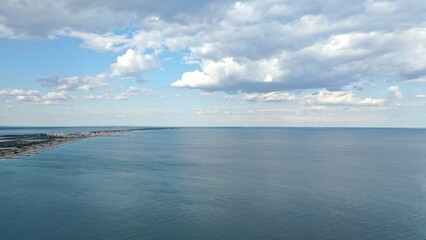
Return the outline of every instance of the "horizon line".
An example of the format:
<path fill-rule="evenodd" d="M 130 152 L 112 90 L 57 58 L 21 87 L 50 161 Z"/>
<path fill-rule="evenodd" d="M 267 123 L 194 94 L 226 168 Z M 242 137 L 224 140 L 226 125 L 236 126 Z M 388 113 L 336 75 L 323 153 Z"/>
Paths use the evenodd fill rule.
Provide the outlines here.
<path fill-rule="evenodd" d="M 122 127 L 137 128 L 137 127 L 144 128 L 331 128 L 338 129 L 336 128 L 345 129 L 426 129 L 426 127 L 418 127 L 396 126 L 387 126 L 383 127 L 373 126 L 181 126 L 163 125 L 159 126 L 151 125 L 143 126 L 145 125 L 0 125 L 0 127 L 9 128 L 97 128 L 95 127 L 104 128 Z"/>

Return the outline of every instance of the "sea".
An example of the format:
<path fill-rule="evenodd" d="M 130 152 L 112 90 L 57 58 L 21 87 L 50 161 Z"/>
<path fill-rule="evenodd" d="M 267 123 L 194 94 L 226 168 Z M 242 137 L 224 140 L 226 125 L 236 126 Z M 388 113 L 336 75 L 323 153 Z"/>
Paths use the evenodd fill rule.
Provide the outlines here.
<path fill-rule="evenodd" d="M 235 239 L 374 239 L 393 240 L 426 239 L 426 129 L 346 128 L 179 128 L 173 129 L 141 130 L 110 136 L 92 138 L 63 145 L 34 154 L 0 160 L 0 240 L 16 239 L 46 240 L 55 239 Z M 48 132 L 82 132 L 100 128 L 19 128 L 1 127 L 0 135 Z"/>

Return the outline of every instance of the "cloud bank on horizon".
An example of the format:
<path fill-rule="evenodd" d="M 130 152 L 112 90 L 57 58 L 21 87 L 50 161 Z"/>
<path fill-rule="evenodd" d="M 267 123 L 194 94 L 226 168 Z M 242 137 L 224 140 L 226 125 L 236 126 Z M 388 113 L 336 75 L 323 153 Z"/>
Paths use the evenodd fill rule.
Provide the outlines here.
<path fill-rule="evenodd" d="M 199 106 L 183 104 L 187 110 L 187 117 L 192 115 L 189 109 L 204 114 L 209 112 L 218 118 L 229 119 L 215 124 L 235 124 L 244 119 L 253 118 L 253 112 L 258 112 L 258 119 L 274 110 L 274 122 L 248 121 L 248 125 L 278 125 L 282 123 L 290 125 L 320 123 L 357 124 L 357 120 L 350 121 L 350 116 L 354 114 L 369 115 L 361 120 L 361 125 L 372 125 L 375 120 L 390 125 L 426 126 L 417 120 L 410 120 L 415 109 L 424 109 L 416 113 L 425 116 L 425 103 L 422 97 L 426 92 L 426 4 L 421 0 L 315 1 L 274 0 L 232 1 L 162 1 L 120 1 L 116 0 L 92 1 L 62 0 L 54 1 L 10 1 L 0 0 L 0 38 L 12 41 L 31 41 L 37 38 L 53 42 L 63 38 L 80 40 L 80 48 L 115 57 L 104 71 L 92 74 L 59 77 L 57 72 L 47 76 L 34 76 L 39 86 L 55 91 L 42 94 L 39 89 L 1 89 L 0 95 L 19 101 L 32 101 L 38 104 L 58 104 L 68 100 L 75 101 L 77 95 L 83 95 L 78 99 L 116 99 L 129 99 L 143 92 L 160 92 L 155 98 L 161 100 L 170 95 L 181 96 L 180 91 L 193 95 L 194 89 L 218 95 L 228 103 L 218 106 L 207 104 Z M 128 90 L 139 89 L 135 86 L 125 86 L 120 93 L 113 90 L 117 80 L 143 82 L 144 74 L 157 71 L 157 79 L 169 61 L 176 61 L 188 67 L 177 68 L 177 78 L 167 80 L 166 86 L 154 86 L 152 90 Z M 231 105 L 245 108 L 245 113 L 223 114 L 231 111 L 224 109 L 235 99 L 241 100 Z M 390 119 L 398 110 L 408 113 L 406 119 Z"/>

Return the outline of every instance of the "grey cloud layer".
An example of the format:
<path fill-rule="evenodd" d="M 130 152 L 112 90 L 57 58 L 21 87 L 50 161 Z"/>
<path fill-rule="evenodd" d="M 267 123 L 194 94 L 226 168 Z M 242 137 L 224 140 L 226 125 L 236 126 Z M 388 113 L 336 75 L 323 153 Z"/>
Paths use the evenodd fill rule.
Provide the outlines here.
<path fill-rule="evenodd" d="M 156 1 L 69 1 L 0 1 L 0 36 L 12 37 L 49 36 L 57 34 L 70 36 L 84 40 L 82 46 L 100 51 L 117 51 L 123 54 L 110 68 L 113 75 L 133 75 L 160 66 L 159 54 L 166 49 L 178 52 L 190 50 L 184 59 L 188 64 L 195 63 L 200 64 L 200 70 L 183 73 L 181 78 L 172 83 L 174 87 L 203 89 L 208 91 L 245 92 L 249 93 L 301 89 L 317 89 L 321 88 L 336 89 L 361 80 L 384 79 L 397 81 L 422 79 L 426 77 L 426 6 L 422 0 L 313 1 L 267 0 L 237 2 L 225 1 L 170 1 L 160 4 Z M 130 25 L 139 29 L 128 35 L 114 35 L 112 29 Z"/>
<path fill-rule="evenodd" d="M 220 6 L 220 1 L 215 1 L 214 5 L 209 1 L 202 1 L 186 0 L 178 1 L 168 0 L 164 1 L 160 4 L 156 1 L 140 1 L 130 0 L 126 1 L 116 0 L 60 0 L 56 1 L 46 0 L 0 0 L 0 36 L 19 37 L 47 37 L 65 29 L 100 33 L 109 31 L 114 28 L 123 28 L 131 24 L 140 26 L 145 19 L 152 16 L 158 16 L 169 21 L 176 22 L 187 23 L 193 19 L 190 16 L 202 13 L 204 15 L 214 10 L 216 5 Z"/>
<path fill-rule="evenodd" d="M 95 77 L 91 76 L 81 77 L 76 76 L 64 78 L 62 79 L 57 76 L 49 77 L 44 77 L 37 79 L 37 82 L 44 87 L 55 88 L 61 91 L 67 91 L 80 90 L 87 91 L 108 86 L 105 80 L 106 76 L 102 74 L 100 74 Z"/>

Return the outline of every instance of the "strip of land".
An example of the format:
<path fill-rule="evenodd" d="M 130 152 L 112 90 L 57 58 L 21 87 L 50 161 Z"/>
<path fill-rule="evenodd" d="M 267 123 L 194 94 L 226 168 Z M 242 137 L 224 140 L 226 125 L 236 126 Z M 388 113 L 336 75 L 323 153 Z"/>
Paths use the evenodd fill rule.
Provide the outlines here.
<path fill-rule="evenodd" d="M 108 136 L 127 132 L 130 130 L 109 130 L 107 131 L 96 131 L 81 133 L 57 133 L 37 134 L 15 135 L 4 135 L 0 136 L 0 159 L 5 158 L 11 158 L 17 156 L 31 153 L 38 152 L 45 149 L 54 147 L 63 144 L 77 141 L 88 138 L 103 136 Z"/>
<path fill-rule="evenodd" d="M 140 130 L 152 130 L 171 129 L 169 128 L 137 128 L 139 129 L 117 130 L 93 131 L 89 132 L 77 133 L 56 133 L 36 134 L 14 135 L 0 135 L 0 159 L 9 158 L 41 151 L 45 149 L 54 147 L 63 144 L 77 141 L 89 138 L 114 135 L 124 133 L 131 131 Z"/>

